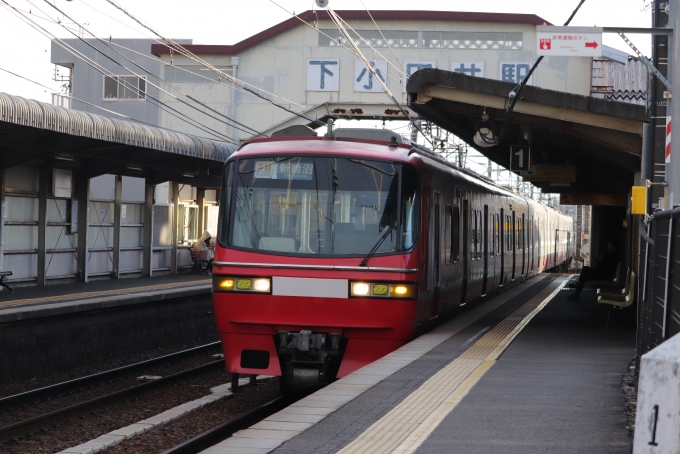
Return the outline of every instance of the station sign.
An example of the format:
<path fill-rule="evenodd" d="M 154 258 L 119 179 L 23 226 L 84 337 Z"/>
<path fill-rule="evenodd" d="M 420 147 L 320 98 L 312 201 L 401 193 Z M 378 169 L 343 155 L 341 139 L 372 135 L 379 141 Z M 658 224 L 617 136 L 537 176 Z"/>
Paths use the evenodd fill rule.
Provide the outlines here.
<path fill-rule="evenodd" d="M 564 56 L 587 57 L 602 57 L 602 35 L 603 29 L 600 27 L 570 27 L 548 26 L 537 26 L 537 55 L 542 56 Z"/>
<path fill-rule="evenodd" d="M 533 182 L 566 183 L 576 182 L 576 166 L 570 165 L 531 165 L 528 171 L 524 172 L 522 176 L 524 181 Z"/>
<path fill-rule="evenodd" d="M 565 205 L 585 205 L 608 206 L 627 206 L 628 202 L 628 196 L 625 194 L 560 194 L 560 204 Z"/>

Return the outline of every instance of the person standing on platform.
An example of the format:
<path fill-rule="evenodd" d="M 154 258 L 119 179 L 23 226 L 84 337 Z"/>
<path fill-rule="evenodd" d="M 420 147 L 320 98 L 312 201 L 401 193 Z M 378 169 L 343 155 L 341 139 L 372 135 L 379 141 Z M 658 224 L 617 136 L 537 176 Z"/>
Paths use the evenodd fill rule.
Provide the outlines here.
<path fill-rule="evenodd" d="M 575 288 L 575 292 L 567 298 L 572 299 L 578 299 L 587 281 L 601 279 L 605 280 L 613 278 L 620 260 L 620 256 L 618 250 L 615 240 L 610 240 L 608 244 L 608 252 L 599 258 L 597 263 L 594 267 L 584 266 L 581 271 L 577 281 L 568 283 L 570 288 Z"/>

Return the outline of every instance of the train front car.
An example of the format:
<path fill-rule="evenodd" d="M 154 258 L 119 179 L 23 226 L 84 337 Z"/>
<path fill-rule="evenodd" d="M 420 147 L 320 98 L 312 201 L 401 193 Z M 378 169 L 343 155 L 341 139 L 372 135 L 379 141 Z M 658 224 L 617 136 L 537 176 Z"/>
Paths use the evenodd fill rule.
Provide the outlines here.
<path fill-rule="evenodd" d="M 323 385 L 389 353 L 413 338 L 418 304 L 417 296 L 418 242 L 420 215 L 419 177 L 415 169 L 407 163 L 410 146 L 364 141 L 290 138 L 254 140 L 232 156 L 225 165 L 220 210 L 220 222 L 213 272 L 215 316 L 224 351 L 227 370 L 235 373 L 281 375 L 288 387 Z"/>

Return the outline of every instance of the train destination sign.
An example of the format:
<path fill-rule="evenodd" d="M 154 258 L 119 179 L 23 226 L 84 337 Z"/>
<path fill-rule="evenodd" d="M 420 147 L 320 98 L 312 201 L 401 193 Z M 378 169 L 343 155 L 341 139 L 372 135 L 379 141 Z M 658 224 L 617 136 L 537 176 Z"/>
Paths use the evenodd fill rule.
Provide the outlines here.
<path fill-rule="evenodd" d="M 602 57 L 602 33 L 603 29 L 600 27 L 569 27 L 547 26 L 537 26 L 537 55 L 542 56 L 565 56 L 588 57 Z"/>
<path fill-rule="evenodd" d="M 567 183 L 576 182 L 576 166 L 570 165 L 531 165 L 528 171 L 523 173 L 523 180 L 531 182 L 544 182 Z"/>
<path fill-rule="evenodd" d="M 628 198 L 626 194 L 560 194 L 560 204 L 567 205 L 588 205 L 611 206 L 627 206 L 628 202 Z"/>

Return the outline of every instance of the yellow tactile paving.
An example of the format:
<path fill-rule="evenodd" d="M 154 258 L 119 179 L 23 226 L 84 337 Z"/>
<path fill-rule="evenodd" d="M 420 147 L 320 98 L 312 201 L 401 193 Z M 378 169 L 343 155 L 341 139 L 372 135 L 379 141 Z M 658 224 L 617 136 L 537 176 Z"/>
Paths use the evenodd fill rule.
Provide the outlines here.
<path fill-rule="evenodd" d="M 77 293 L 64 295 L 39 298 L 17 300 L 0 303 L 0 307 L 6 306 L 54 301 L 66 301 L 85 298 L 92 296 L 99 296 L 115 294 L 117 293 L 122 294 L 134 293 L 144 291 L 160 289 L 168 289 L 180 287 L 185 287 L 209 284 L 211 282 L 210 278 L 205 280 L 163 284 L 148 286 L 120 289 L 106 291 L 90 292 Z"/>
<path fill-rule="evenodd" d="M 420 387 L 343 449 L 339 453 L 348 454 L 369 452 L 403 454 L 414 452 L 495 363 L 497 359 L 517 335 L 529 322 L 560 290 L 567 278 L 558 278 L 537 295 L 528 301 L 472 345 L 468 350 L 425 382 Z"/>

